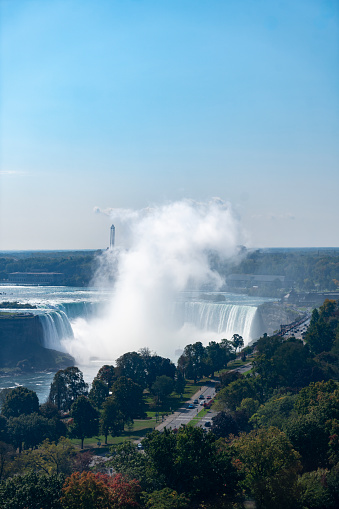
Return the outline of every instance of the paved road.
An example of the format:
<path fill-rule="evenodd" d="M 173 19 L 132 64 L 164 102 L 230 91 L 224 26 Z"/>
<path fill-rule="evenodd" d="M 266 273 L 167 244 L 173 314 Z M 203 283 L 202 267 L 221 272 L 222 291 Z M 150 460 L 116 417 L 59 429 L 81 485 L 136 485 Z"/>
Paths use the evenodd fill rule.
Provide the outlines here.
<path fill-rule="evenodd" d="M 203 407 L 203 402 L 208 401 L 208 397 L 213 398 L 215 394 L 215 383 L 211 381 L 208 385 L 204 386 L 189 400 L 184 403 L 179 410 L 170 415 L 160 424 L 155 428 L 160 431 L 165 428 L 164 427 L 173 429 L 178 428 L 183 424 L 188 424 L 190 420 L 194 418 L 200 411 Z M 211 420 L 211 416 L 203 418 L 203 423 L 207 420 Z M 189 404 L 193 406 L 193 408 L 189 408 Z M 198 404 L 193 401 L 198 400 Z M 213 412 L 213 415 L 216 415 L 216 412 Z M 208 415 L 212 414 L 211 410 Z"/>

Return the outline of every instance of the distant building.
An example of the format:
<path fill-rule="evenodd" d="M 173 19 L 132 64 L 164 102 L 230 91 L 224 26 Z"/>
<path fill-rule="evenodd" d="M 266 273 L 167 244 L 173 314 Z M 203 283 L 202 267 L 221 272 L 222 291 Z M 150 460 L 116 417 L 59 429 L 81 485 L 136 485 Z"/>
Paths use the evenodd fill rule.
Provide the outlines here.
<path fill-rule="evenodd" d="M 110 230 L 110 249 L 114 249 L 113 248 L 115 244 L 115 227 L 112 223 Z"/>
<path fill-rule="evenodd" d="M 8 275 L 8 282 L 15 284 L 40 285 L 58 285 L 62 284 L 64 277 L 64 273 L 48 272 L 13 272 Z"/>
<path fill-rule="evenodd" d="M 248 288 L 254 286 L 274 286 L 278 284 L 282 287 L 290 286 L 293 283 L 284 276 L 274 275 L 265 275 L 243 274 L 231 274 L 226 277 L 226 282 L 228 287 L 233 288 Z"/>

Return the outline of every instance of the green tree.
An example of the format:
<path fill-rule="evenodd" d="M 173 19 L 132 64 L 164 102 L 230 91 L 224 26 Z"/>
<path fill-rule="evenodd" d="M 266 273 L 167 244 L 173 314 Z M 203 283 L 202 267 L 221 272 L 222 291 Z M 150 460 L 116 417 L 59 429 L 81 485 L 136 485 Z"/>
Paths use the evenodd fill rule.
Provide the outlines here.
<path fill-rule="evenodd" d="M 136 352 L 128 352 L 119 357 L 116 361 L 117 366 L 116 371 L 119 377 L 124 377 L 129 378 L 135 383 L 141 386 L 143 389 L 146 388 L 146 373 L 145 364 L 144 360 L 142 356 Z"/>
<path fill-rule="evenodd" d="M 206 357 L 205 348 L 200 341 L 195 343 L 187 345 L 184 349 L 183 353 L 178 360 L 178 367 L 184 375 L 186 379 L 193 379 L 195 384 L 202 375 L 206 369 L 205 363 Z"/>
<path fill-rule="evenodd" d="M 273 427 L 268 429 L 253 430 L 248 434 L 243 434 L 233 442 L 233 447 L 235 458 L 240 461 L 239 467 L 245 476 L 242 485 L 255 500 L 258 509 L 269 509 L 273 507 L 279 509 L 292 509 L 296 507 L 298 498 L 297 477 L 301 469 L 299 455 L 294 449 L 284 433 Z"/>
<path fill-rule="evenodd" d="M 216 416 L 212 417 L 212 426 L 211 430 L 217 438 L 224 438 L 228 437 L 231 433 L 233 435 L 237 435 L 239 430 L 238 424 L 230 412 L 226 412 L 222 411 L 217 414 Z"/>
<path fill-rule="evenodd" d="M 92 383 L 92 385 L 91 389 L 89 393 L 89 399 L 94 406 L 98 409 L 101 409 L 104 402 L 105 401 L 109 394 L 109 388 L 107 384 L 102 380 L 98 378 L 95 378 Z"/>
<path fill-rule="evenodd" d="M 154 383 L 151 388 L 151 391 L 154 395 L 157 403 L 162 404 L 171 393 L 173 392 L 174 388 L 174 380 L 166 375 L 162 375 L 157 377 L 155 382 Z"/>
<path fill-rule="evenodd" d="M 227 350 L 221 346 L 221 344 L 211 340 L 206 348 L 206 364 L 209 368 L 210 374 L 213 378 L 214 372 L 226 367 L 227 363 L 230 359 L 227 355 Z"/>
<path fill-rule="evenodd" d="M 76 449 L 69 440 L 62 436 L 58 443 L 52 442 L 48 439 L 44 440 L 38 448 L 31 451 L 26 451 L 22 456 L 20 460 L 20 469 L 32 470 L 41 474 L 41 473 L 49 475 L 54 474 L 59 475 L 57 474 L 71 475 L 77 453 Z"/>
<path fill-rule="evenodd" d="M 182 494 L 178 494 L 176 491 L 169 488 L 163 488 L 162 490 L 158 490 L 154 491 L 150 494 L 144 494 L 144 499 L 146 508 L 151 509 L 188 509 L 190 504 L 189 500 L 186 496 Z"/>
<path fill-rule="evenodd" d="M 64 476 L 58 475 L 45 476 L 34 473 L 15 476 L 0 484 L 0 497 L 2 509 L 39 509 L 43 508 L 54 509 L 61 509 L 60 501 L 61 491 L 64 480 Z"/>
<path fill-rule="evenodd" d="M 117 378 L 116 370 L 115 370 L 114 366 L 110 365 L 103 365 L 99 370 L 95 378 L 96 379 L 100 380 L 105 383 L 108 388 L 111 388 L 114 382 Z"/>
<path fill-rule="evenodd" d="M 23 414 L 29 414 L 34 412 L 38 412 L 39 408 L 39 401 L 37 396 L 35 392 L 26 388 L 27 387 L 19 386 L 7 392 L 2 408 L 1 412 L 4 416 L 8 418 L 13 417 L 18 417 Z"/>
<path fill-rule="evenodd" d="M 258 376 L 256 377 L 244 377 L 236 380 L 225 387 L 219 392 L 218 397 L 217 407 L 221 410 L 228 408 L 234 411 L 238 406 L 239 408 L 243 399 L 248 398 L 261 402 L 263 399 L 262 377 Z"/>
<path fill-rule="evenodd" d="M 313 310 L 311 320 L 306 334 L 305 339 L 312 353 L 316 355 L 321 353 L 330 351 L 335 342 L 336 334 L 339 322 L 339 309 L 338 302 L 326 299 L 323 305 L 319 307 L 319 312 L 317 309 Z"/>
<path fill-rule="evenodd" d="M 292 395 L 289 393 L 284 394 L 274 394 L 269 400 L 259 407 L 255 413 L 251 416 L 250 421 L 254 427 L 276 427 L 282 431 L 284 430 L 287 421 L 293 412 L 296 395 Z"/>
<path fill-rule="evenodd" d="M 59 370 L 55 375 L 51 385 L 49 396 L 49 401 L 57 406 L 58 410 L 69 411 L 74 401 L 80 396 L 86 396 L 87 394 L 88 385 L 84 381 L 82 372 L 76 367 L 69 367 L 63 370 Z"/>
<path fill-rule="evenodd" d="M 111 395 L 116 402 L 125 422 L 132 422 L 136 418 L 142 418 L 145 412 L 144 411 L 143 388 L 132 380 L 123 376 L 117 379 L 112 386 Z"/>
<path fill-rule="evenodd" d="M 139 351 L 139 353 L 142 359 L 143 359 L 146 379 L 146 386 L 150 389 L 153 384 L 158 376 L 162 376 L 164 375 L 174 379 L 176 372 L 175 366 L 171 360 L 151 353 L 150 349 L 144 348 Z"/>
<path fill-rule="evenodd" d="M 98 433 L 98 413 L 85 396 L 79 396 L 72 405 L 70 415 L 73 420 L 70 430 L 71 437 L 77 438 L 81 440 L 81 449 L 83 449 L 84 438 L 88 437 L 92 437 Z"/>
<path fill-rule="evenodd" d="M 184 494 L 194 501 L 214 503 L 216 507 L 222 507 L 221 501 L 230 503 L 235 497 L 238 478 L 237 470 L 232 465 L 230 453 L 227 448 L 220 448 L 213 433 L 204 433 L 203 428 L 187 426 L 179 429 L 177 433 L 166 429 L 162 432 L 154 431 L 145 438 L 143 442 L 146 458 L 150 463 L 159 480 L 163 483 L 163 486 Z"/>
<path fill-rule="evenodd" d="M 100 416 L 100 429 L 101 433 L 105 436 L 105 444 L 107 444 L 107 438 L 109 434 L 113 437 L 119 435 L 124 429 L 124 423 L 123 416 L 115 399 L 111 396 L 103 403 L 103 407 Z"/>
<path fill-rule="evenodd" d="M 163 488 L 157 474 L 152 468 L 145 453 L 141 455 L 133 443 L 125 441 L 121 444 L 111 447 L 110 451 L 112 455 L 111 459 L 104 466 L 112 466 L 118 472 L 130 479 L 134 479 L 135 478 L 139 480 L 142 490 L 149 492 Z"/>
<path fill-rule="evenodd" d="M 0 483 L 11 473 L 11 469 L 15 451 L 14 450 L 9 444 L 0 441 Z"/>
<path fill-rule="evenodd" d="M 336 509 L 335 501 L 333 499 L 327 485 L 326 479 L 328 471 L 324 469 L 318 469 L 315 471 L 304 473 L 298 480 L 298 485 L 300 492 L 300 506 L 315 509 Z"/>
<path fill-rule="evenodd" d="M 5 416 L 1 415 L 0 416 L 0 441 L 4 442 L 8 442 L 9 438 L 8 438 L 7 419 Z"/>
<path fill-rule="evenodd" d="M 235 350 L 236 351 L 244 346 L 244 341 L 241 335 L 237 334 L 233 334 L 231 342 Z"/>

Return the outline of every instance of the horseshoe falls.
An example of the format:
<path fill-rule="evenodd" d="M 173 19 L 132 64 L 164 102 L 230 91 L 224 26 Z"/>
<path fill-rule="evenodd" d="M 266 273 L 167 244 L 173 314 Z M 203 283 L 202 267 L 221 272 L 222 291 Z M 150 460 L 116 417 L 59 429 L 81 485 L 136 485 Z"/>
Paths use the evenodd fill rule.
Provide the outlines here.
<path fill-rule="evenodd" d="M 184 346 L 192 342 L 200 340 L 205 343 L 211 340 L 230 339 L 235 332 L 244 338 L 245 344 L 252 339 L 259 337 L 265 331 L 262 322 L 261 314 L 258 310 L 259 305 L 271 299 L 249 297 L 245 295 L 233 294 L 225 292 L 180 292 L 176 301 L 167 309 L 171 324 L 170 342 Z M 38 315 L 42 328 L 42 343 L 45 347 L 56 350 L 65 351 L 72 354 L 70 350 L 79 338 L 79 330 L 95 319 L 94 333 L 92 337 L 96 337 L 95 330 L 100 324 L 100 317 L 107 304 L 112 296 L 112 292 L 93 289 L 83 289 L 67 287 L 33 287 L 7 286 L 4 295 L 1 295 L 1 300 L 8 300 L 35 305 L 37 309 L 17 310 L 13 309 L 8 311 L 21 313 L 26 312 Z M 126 343 L 125 351 L 137 350 L 140 346 Z M 154 347 L 161 355 L 164 347 L 159 336 L 160 343 Z M 111 340 L 113 346 L 116 342 L 114 333 Z M 167 355 L 172 356 L 168 349 Z M 132 321 L 134 316 L 129 316 Z M 128 316 L 128 308 L 125 315 Z"/>
<path fill-rule="evenodd" d="M 242 296 L 216 292 L 208 295 L 212 300 L 207 301 L 201 298 L 190 295 L 175 304 L 174 313 L 177 327 L 193 326 L 197 330 L 208 333 L 220 339 L 224 338 L 231 339 L 232 335 L 236 333 L 241 335 L 246 343 L 264 333 L 262 319 L 257 307 L 266 299 L 252 299 L 245 296 Z M 222 297 L 226 302 L 214 302 L 212 298 Z"/>

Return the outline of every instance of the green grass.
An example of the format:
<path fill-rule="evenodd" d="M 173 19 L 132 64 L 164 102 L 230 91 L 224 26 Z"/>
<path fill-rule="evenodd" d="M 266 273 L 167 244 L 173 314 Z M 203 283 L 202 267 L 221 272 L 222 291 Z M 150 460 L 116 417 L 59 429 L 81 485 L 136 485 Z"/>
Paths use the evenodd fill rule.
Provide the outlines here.
<path fill-rule="evenodd" d="M 112 445 L 117 445 L 126 441 L 134 441 L 139 440 L 154 429 L 157 424 L 154 417 L 150 419 L 135 420 L 133 425 L 129 430 L 126 425 L 123 433 L 119 437 L 114 437 L 108 436 L 107 445 L 104 444 L 105 438 L 102 434 L 94 437 L 89 438 L 85 438 L 84 443 L 84 448 L 97 448 L 97 450 L 101 450 L 109 448 Z M 80 447 L 81 445 L 81 440 L 77 439 L 70 439 L 73 445 Z M 97 444 L 98 440 L 100 440 L 102 445 L 98 449 Z"/>

